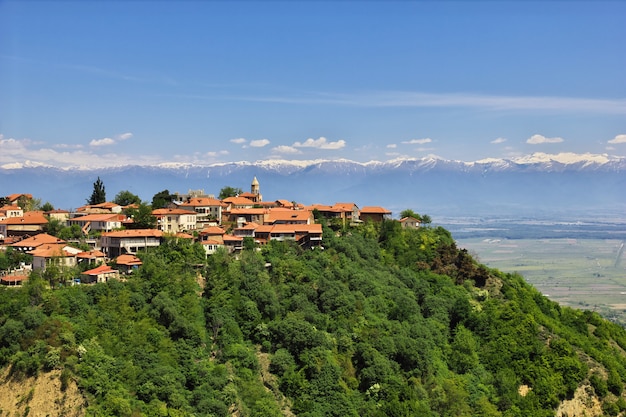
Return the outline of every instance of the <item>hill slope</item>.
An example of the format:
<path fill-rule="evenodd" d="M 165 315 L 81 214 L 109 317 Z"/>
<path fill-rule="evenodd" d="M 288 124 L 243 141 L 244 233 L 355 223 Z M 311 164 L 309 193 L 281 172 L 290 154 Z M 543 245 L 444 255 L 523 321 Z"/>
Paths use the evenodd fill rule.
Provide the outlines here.
<path fill-rule="evenodd" d="M 119 416 L 146 415 L 283 416 L 549 416 L 574 410 L 615 416 L 626 409 L 623 391 L 626 374 L 626 331 L 591 312 L 561 307 L 542 296 L 519 276 L 492 271 L 477 263 L 464 250 L 458 250 L 448 231 L 440 228 L 401 230 L 397 222 L 386 222 L 381 225 L 367 224 L 358 229 L 335 232 L 325 227 L 324 250 L 303 250 L 286 242 L 275 242 L 259 251 L 246 250 L 237 258 L 220 251 L 205 261 L 201 247 L 174 240 L 142 256 L 144 264 L 128 281 L 48 290 L 44 280 L 34 274 L 24 289 L 0 289 L 0 360 L 17 378 L 55 369 L 75 378 L 89 405 L 88 414 Z M 204 277 L 204 288 L 198 288 L 198 273 Z"/>

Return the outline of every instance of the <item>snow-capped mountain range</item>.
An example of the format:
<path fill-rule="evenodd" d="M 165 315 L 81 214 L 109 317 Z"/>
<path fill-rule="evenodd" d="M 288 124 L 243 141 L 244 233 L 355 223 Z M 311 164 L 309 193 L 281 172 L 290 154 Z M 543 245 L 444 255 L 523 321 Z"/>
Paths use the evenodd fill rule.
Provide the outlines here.
<path fill-rule="evenodd" d="M 528 156 L 506 159 L 487 159 L 471 162 L 448 160 L 435 157 L 382 161 L 358 162 L 344 159 L 334 160 L 268 160 L 252 162 L 245 161 L 213 164 L 165 163 L 156 165 L 122 166 L 92 169 L 78 166 L 58 168 L 36 163 L 8 164 L 0 167 L 0 195 L 22 192 L 28 192 L 60 208 L 68 209 L 83 205 L 92 190 L 92 184 L 99 175 L 105 185 L 108 199 L 112 199 L 118 191 L 129 190 L 149 202 L 155 193 L 164 190 L 185 193 L 190 189 L 203 189 L 206 193 L 217 195 L 223 186 L 232 186 L 248 191 L 252 177 L 257 176 L 265 200 L 287 199 L 309 204 L 317 203 L 330 204 L 341 201 L 353 201 L 360 205 L 382 205 L 397 213 L 407 207 L 423 213 L 439 212 L 449 214 L 527 213 L 564 210 L 595 211 L 599 210 L 626 211 L 626 158 L 608 155 L 563 153 L 559 154 L 536 153 Z"/>

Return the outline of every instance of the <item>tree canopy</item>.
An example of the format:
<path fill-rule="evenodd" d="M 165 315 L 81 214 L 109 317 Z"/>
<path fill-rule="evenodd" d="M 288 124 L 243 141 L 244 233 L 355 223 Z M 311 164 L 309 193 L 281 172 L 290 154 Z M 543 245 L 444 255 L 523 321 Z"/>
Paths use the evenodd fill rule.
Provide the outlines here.
<path fill-rule="evenodd" d="M 457 246 L 448 231 L 440 227 L 403 229 L 394 221 L 336 232 L 324 226 L 324 248 L 305 250 L 289 241 L 273 241 L 259 249 L 248 239 L 245 250 L 234 256 L 222 248 L 207 258 L 201 245 L 183 239 L 167 238 L 161 246 L 138 254 L 144 264 L 122 281 L 48 289 L 72 277 L 53 268 L 44 274 L 33 273 L 22 289 L 0 288 L 0 365 L 11 365 L 12 376 L 19 377 L 58 369 L 65 381 L 76 381 L 87 399 L 87 416 L 232 416 L 234 411 L 241 416 L 446 416 L 554 416 L 558 405 L 582 389 L 592 405 L 597 400 L 606 416 L 626 412 L 623 390 L 626 377 L 626 330 L 593 312 L 576 310 L 553 303 L 518 276 L 486 268 Z M 0 262 L 16 262 L 1 256 Z"/>
<path fill-rule="evenodd" d="M 169 190 L 165 189 L 165 190 L 159 192 L 154 195 L 152 199 L 152 208 L 155 209 L 166 208 L 173 200 L 175 196 L 170 194 Z"/>
<path fill-rule="evenodd" d="M 127 190 L 124 190 L 117 193 L 113 201 L 115 203 L 121 206 L 126 206 L 136 204 L 141 204 L 141 198 Z"/>
<path fill-rule="evenodd" d="M 229 186 L 224 186 L 220 191 L 218 198 L 222 200 L 229 197 L 233 197 L 238 195 L 242 193 L 242 189 L 240 188 L 236 188 Z"/>
<path fill-rule="evenodd" d="M 87 200 L 87 205 L 93 205 L 100 204 L 106 202 L 106 197 L 105 186 L 99 176 L 93 184 L 93 190 L 91 196 Z"/>

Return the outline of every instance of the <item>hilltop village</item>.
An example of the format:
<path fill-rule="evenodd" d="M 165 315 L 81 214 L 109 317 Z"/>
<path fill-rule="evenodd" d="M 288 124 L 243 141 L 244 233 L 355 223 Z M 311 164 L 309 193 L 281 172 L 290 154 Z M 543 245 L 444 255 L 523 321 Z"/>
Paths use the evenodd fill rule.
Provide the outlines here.
<path fill-rule="evenodd" d="M 318 204 L 307 206 L 286 200 L 263 201 L 259 182 L 256 177 L 252 180 L 250 191 L 220 199 L 201 190 L 189 190 L 187 194 L 171 194 L 162 208 L 150 208 L 149 221 L 136 222 L 139 204 L 122 205 L 111 202 L 84 205 L 72 212 L 59 209 L 44 211 L 32 206 L 33 196 L 29 194 L 13 194 L 4 198 L 4 206 L 0 207 L 0 255 L 4 254 L 4 265 L 0 264 L 0 283 L 4 285 L 20 285 L 32 270 L 43 272 L 53 264 L 56 268 L 79 268 L 80 278 L 72 277 L 75 283 L 103 282 L 129 273 L 142 264 L 137 252 L 158 246 L 167 238 L 186 239 L 199 242 L 208 257 L 222 248 L 231 253 L 240 251 L 247 245 L 262 246 L 273 240 L 295 242 L 304 249 L 322 247 L 322 220 L 337 227 L 356 227 L 366 222 L 380 222 L 391 217 L 392 213 L 381 206 L 360 207 L 354 203 Z M 421 219 L 409 216 L 401 219 L 403 227 L 419 228 Z"/>

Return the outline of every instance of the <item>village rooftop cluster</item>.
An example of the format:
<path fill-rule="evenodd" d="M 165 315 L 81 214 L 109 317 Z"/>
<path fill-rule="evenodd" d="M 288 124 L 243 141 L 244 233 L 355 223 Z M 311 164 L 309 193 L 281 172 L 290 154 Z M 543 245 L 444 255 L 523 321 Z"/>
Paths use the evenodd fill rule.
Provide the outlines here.
<path fill-rule="evenodd" d="M 72 267 L 85 263 L 80 278 L 75 282 L 104 282 L 111 278 L 119 278 L 141 265 L 141 261 L 136 255 L 140 251 L 159 246 L 166 237 L 195 240 L 201 244 L 208 257 L 222 247 L 232 253 L 242 250 L 246 241 L 262 246 L 271 241 L 292 241 L 306 249 L 322 246 L 322 226 L 317 220 L 322 218 L 340 227 L 357 226 L 365 222 L 380 222 L 391 217 L 391 212 L 383 207 L 373 206 L 359 208 L 355 203 L 318 204 L 307 206 L 286 200 L 263 201 L 257 177 L 252 180 L 250 191 L 222 199 L 205 194 L 203 190 L 191 190 L 186 194 L 176 194 L 167 207 L 151 210 L 156 220 L 156 228 L 133 228 L 133 218 L 125 214 L 128 208 L 111 202 L 83 206 L 72 212 L 63 210 L 39 211 L 25 211 L 18 203 L 32 198 L 31 194 L 13 194 L 5 198 L 7 204 L 0 208 L 0 250 L 10 248 L 32 256 L 32 262 L 7 271 L 0 271 L 0 283 L 6 285 L 21 285 L 31 270 L 44 271 L 52 264 L 58 267 Z M 66 226 L 76 225 L 81 229 L 82 238 L 64 240 L 46 233 L 47 227 L 52 218 Z M 403 226 L 416 228 L 420 226 L 420 219 L 408 217 L 400 220 Z M 89 244 L 90 250 L 77 249 L 75 243 Z M 86 265 L 94 267 L 85 270 Z"/>

